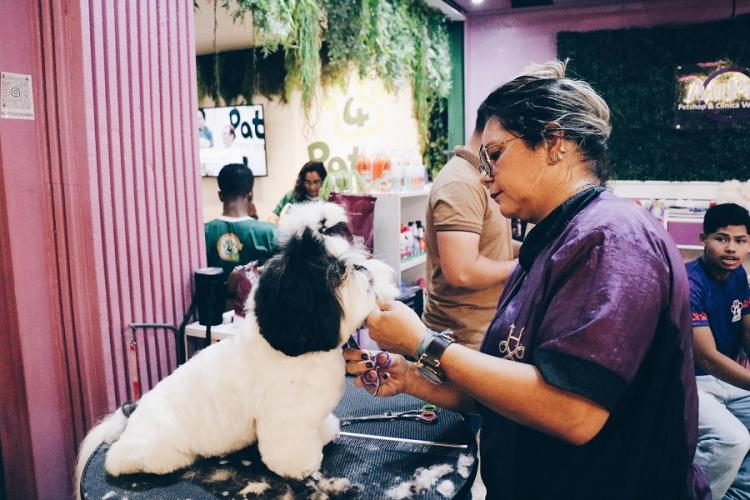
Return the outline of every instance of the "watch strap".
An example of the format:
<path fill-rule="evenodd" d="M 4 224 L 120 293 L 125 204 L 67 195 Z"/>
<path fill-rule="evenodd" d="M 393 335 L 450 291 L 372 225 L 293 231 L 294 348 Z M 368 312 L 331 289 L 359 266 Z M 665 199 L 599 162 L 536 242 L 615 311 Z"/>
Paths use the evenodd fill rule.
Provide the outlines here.
<path fill-rule="evenodd" d="M 433 366 L 438 368 L 440 365 L 440 359 L 448 346 L 455 342 L 455 339 L 450 335 L 446 333 L 438 333 L 432 335 L 430 341 L 426 346 L 422 358 Z"/>
<path fill-rule="evenodd" d="M 417 350 L 417 367 L 419 372 L 429 380 L 434 383 L 439 384 L 445 380 L 445 376 L 440 364 L 440 358 L 449 345 L 455 342 L 455 338 L 451 334 L 452 332 L 448 331 L 437 333 L 428 329 L 428 334 L 424 337 Z"/>

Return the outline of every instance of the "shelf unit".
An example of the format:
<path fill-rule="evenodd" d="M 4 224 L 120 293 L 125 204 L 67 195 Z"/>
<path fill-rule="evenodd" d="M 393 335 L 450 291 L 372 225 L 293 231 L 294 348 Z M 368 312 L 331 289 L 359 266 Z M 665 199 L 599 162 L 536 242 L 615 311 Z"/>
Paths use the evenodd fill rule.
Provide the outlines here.
<path fill-rule="evenodd" d="M 402 262 L 401 261 L 399 268 L 401 272 L 407 271 L 413 268 L 421 265 L 426 263 L 426 253 L 419 256 Z"/>
<path fill-rule="evenodd" d="M 426 256 L 424 255 L 411 259 L 402 263 L 400 257 L 400 226 L 411 221 L 421 220 L 424 225 L 429 192 L 429 188 L 416 191 L 406 191 L 390 193 L 370 193 L 377 198 L 374 215 L 374 256 L 390 265 L 397 272 L 399 281 L 403 280 L 407 284 L 413 284 L 420 278 L 425 278 Z"/>
<path fill-rule="evenodd" d="M 671 235 L 679 250 L 695 251 L 699 251 L 703 249 L 699 237 L 702 231 L 704 213 L 694 214 L 689 214 L 667 209 L 664 214 L 662 222 L 667 232 Z"/>

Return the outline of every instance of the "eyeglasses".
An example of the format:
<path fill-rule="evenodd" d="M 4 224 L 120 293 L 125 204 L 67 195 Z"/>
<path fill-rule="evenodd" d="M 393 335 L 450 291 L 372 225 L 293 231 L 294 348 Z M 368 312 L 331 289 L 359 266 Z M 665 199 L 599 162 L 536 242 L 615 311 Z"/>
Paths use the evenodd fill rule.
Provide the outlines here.
<path fill-rule="evenodd" d="M 499 152 L 497 157 L 493 161 L 491 158 L 487 146 L 481 144 L 479 152 L 479 157 L 480 161 L 479 168 L 482 173 L 488 177 L 492 177 L 492 171 L 494 163 L 499 159 L 501 152 Z M 494 150 L 507 143 L 523 137 L 523 134 L 518 136 L 515 136 L 509 139 L 491 144 L 491 146 Z"/>

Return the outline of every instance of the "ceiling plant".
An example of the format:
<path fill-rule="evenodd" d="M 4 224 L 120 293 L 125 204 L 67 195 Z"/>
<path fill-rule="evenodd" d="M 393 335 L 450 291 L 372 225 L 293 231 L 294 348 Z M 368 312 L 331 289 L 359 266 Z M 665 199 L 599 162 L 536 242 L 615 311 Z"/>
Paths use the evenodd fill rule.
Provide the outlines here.
<path fill-rule="evenodd" d="M 306 114 L 312 109 L 317 90 L 322 85 L 343 85 L 353 70 L 362 78 L 374 77 L 380 79 L 389 91 L 399 90 L 406 82 L 412 85 L 415 117 L 418 123 L 421 144 L 424 150 L 430 145 L 430 119 L 439 100 L 446 98 L 450 90 L 450 61 L 447 32 L 443 16 L 420 0 L 215 0 L 238 20 L 252 13 L 255 48 L 245 51 L 245 56 L 229 52 L 198 57 L 199 93 L 215 98 L 220 95 L 226 104 L 241 98 L 249 102 L 254 92 L 279 96 L 283 101 L 291 90 L 299 88 Z M 271 68 L 272 63 L 279 64 L 283 61 L 284 69 Z"/>

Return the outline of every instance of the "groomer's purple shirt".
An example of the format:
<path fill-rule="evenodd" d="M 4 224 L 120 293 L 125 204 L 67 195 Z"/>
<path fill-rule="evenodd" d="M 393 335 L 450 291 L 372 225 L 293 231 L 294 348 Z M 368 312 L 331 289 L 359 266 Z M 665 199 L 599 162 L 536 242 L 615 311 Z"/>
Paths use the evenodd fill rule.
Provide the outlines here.
<path fill-rule="evenodd" d="M 576 214 L 561 234 L 542 249 L 527 274 L 519 265 L 509 279 L 482 346 L 483 353 L 537 366 L 547 383 L 586 398 L 606 408 L 611 414 L 603 429 L 588 443 L 578 447 L 508 420 L 482 407 L 482 474 L 490 498 L 605 498 L 609 499 L 710 498 L 703 474 L 692 467 L 697 431 L 697 398 L 693 365 L 688 282 L 684 266 L 671 239 L 646 211 L 605 191 Z"/>

